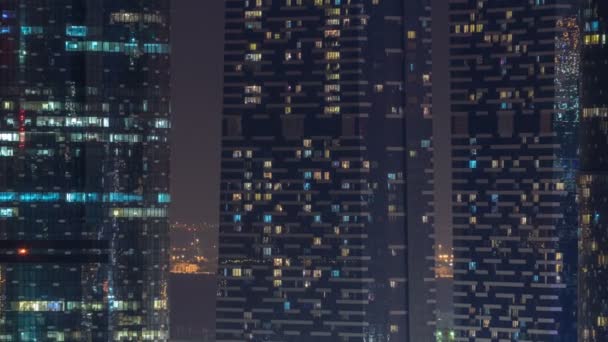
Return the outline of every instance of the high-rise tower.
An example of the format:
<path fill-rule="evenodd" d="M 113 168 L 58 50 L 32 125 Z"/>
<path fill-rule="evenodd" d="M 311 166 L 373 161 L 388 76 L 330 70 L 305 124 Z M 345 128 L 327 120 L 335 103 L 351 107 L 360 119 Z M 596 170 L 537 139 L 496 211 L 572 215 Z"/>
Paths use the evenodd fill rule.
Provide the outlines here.
<path fill-rule="evenodd" d="M 571 1 L 553 0 L 464 1 L 450 0 L 450 55 L 452 131 L 454 282 L 454 332 L 456 341 L 522 340 L 531 341 L 571 341 L 575 339 L 574 297 L 576 261 L 576 237 L 575 170 L 577 161 L 578 93 L 578 25 Z"/>
<path fill-rule="evenodd" d="M 608 278 L 608 201 L 608 54 L 608 3 L 604 1 L 586 0 L 581 2 L 581 24 L 582 38 L 581 71 L 582 75 L 581 102 L 580 156 L 581 160 L 579 182 L 580 224 L 581 228 L 579 246 L 579 293 L 578 342 L 604 341 L 608 339 L 608 289 L 606 285 Z"/>
<path fill-rule="evenodd" d="M 217 308 L 217 341 L 253 340 L 284 341 L 407 341 L 415 323 L 418 337 L 432 318 L 431 284 L 433 279 L 431 151 L 430 65 L 424 57 L 430 44 L 429 1 L 375 0 L 226 0 L 225 60 L 218 303 Z M 410 302 L 425 303 L 410 309 Z M 431 336 L 413 341 L 431 341 Z M 418 183 L 408 190 L 409 181 Z M 408 128 L 409 119 L 417 123 Z M 419 314 L 412 321 L 411 312 Z"/>
<path fill-rule="evenodd" d="M 169 0 L 84 1 L 80 0 L 0 0 L 0 297 L 0 339 L 7 341 L 64 341 L 167 340 L 168 322 L 167 306 L 168 238 L 167 216 L 168 196 L 169 61 Z"/>

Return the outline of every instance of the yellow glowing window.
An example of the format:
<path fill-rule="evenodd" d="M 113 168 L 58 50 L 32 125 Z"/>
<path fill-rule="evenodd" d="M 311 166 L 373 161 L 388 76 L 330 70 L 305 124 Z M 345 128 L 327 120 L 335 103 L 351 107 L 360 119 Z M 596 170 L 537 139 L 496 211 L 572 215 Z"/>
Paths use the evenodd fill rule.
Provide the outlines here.
<path fill-rule="evenodd" d="M 328 51 L 327 53 L 326 51 L 325 59 L 330 60 L 335 60 L 340 59 L 340 52 L 334 51 Z"/>
<path fill-rule="evenodd" d="M 260 18 L 262 15 L 262 11 L 257 10 L 255 11 L 245 11 L 245 18 Z"/>
<path fill-rule="evenodd" d="M 416 31 L 408 31 L 407 34 L 407 38 L 410 39 L 415 39 L 416 37 Z"/>
<path fill-rule="evenodd" d="M 324 108 L 324 113 L 327 114 L 339 114 L 340 112 L 340 106 L 328 106 Z"/>
<path fill-rule="evenodd" d="M 163 310 L 167 308 L 167 301 L 165 300 L 160 300 L 156 299 L 158 300 L 154 300 L 154 309 L 157 310 Z"/>
<path fill-rule="evenodd" d="M 584 214 L 586 215 L 582 215 L 582 223 L 587 225 L 590 224 L 591 219 L 591 215 L 589 214 Z"/>

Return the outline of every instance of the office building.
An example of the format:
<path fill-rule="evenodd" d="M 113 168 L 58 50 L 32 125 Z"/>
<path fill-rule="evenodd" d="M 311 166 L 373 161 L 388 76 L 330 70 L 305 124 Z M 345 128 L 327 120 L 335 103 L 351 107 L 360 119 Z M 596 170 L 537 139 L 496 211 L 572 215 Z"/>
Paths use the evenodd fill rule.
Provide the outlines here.
<path fill-rule="evenodd" d="M 226 0 L 223 132 L 220 229 L 216 336 L 218 341 L 430 341 L 433 337 L 409 339 L 432 331 L 433 311 L 432 191 L 430 80 L 428 57 L 430 22 L 428 1 L 374 0 Z"/>
<path fill-rule="evenodd" d="M 576 337 L 574 308 L 577 216 L 574 192 L 578 119 L 578 59 L 577 55 L 578 27 L 575 10 L 568 1 L 554 0 L 464 1 L 450 0 L 450 72 L 452 127 L 454 282 L 454 341 L 573 341 Z"/>
<path fill-rule="evenodd" d="M 604 1 L 586 0 L 581 2 L 581 24 L 582 38 L 581 71 L 582 80 L 581 93 L 580 166 L 579 187 L 580 221 L 578 313 L 578 341 L 585 342 L 608 340 L 608 290 L 605 285 L 608 278 L 606 274 L 608 249 L 606 245 L 608 238 L 606 231 L 608 212 L 606 201 L 608 194 L 608 160 L 606 156 L 608 144 L 608 99 L 605 92 L 608 87 L 607 65 L 608 61 L 608 48 L 606 40 L 606 34 L 608 26 L 608 4 Z"/>
<path fill-rule="evenodd" d="M 168 339 L 167 282 L 168 266 L 168 226 L 167 222 L 169 150 L 168 145 L 169 111 L 169 0 L 140 1 L 7 0 L 0 2 L 0 294 L 0 339 L 4 341 L 102 341 L 115 340 L 162 341 Z"/>

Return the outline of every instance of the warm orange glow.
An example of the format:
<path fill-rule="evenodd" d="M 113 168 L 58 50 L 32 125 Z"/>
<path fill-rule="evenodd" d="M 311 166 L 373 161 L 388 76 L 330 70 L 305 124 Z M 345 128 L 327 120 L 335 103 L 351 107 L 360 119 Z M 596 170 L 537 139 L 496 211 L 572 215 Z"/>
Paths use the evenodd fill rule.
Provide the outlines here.
<path fill-rule="evenodd" d="M 21 255 L 27 255 L 29 251 L 27 250 L 29 249 L 23 248 L 19 248 L 18 250 L 18 254 Z"/>

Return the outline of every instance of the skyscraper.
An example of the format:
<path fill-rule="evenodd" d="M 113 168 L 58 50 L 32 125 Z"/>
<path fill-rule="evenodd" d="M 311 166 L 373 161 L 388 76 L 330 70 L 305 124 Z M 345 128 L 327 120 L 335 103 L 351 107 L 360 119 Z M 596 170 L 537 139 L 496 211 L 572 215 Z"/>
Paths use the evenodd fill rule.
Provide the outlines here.
<path fill-rule="evenodd" d="M 608 48 L 606 40 L 606 34 L 608 27 L 608 4 L 604 1 L 586 0 L 582 2 L 581 21 L 582 38 L 581 71 L 582 75 L 581 102 L 581 131 L 579 193 L 580 212 L 579 273 L 579 301 L 578 334 L 580 342 L 601 341 L 608 339 L 608 290 L 605 285 L 608 280 L 607 270 L 608 264 L 608 236 L 606 232 L 608 212 L 608 206 L 606 200 L 608 196 L 608 178 L 606 173 L 608 169 L 608 98 L 605 93 L 608 88 Z"/>
<path fill-rule="evenodd" d="M 455 341 L 523 340 L 536 341 L 571 341 L 575 339 L 574 295 L 576 260 L 576 208 L 574 192 L 578 118 L 578 58 L 576 54 L 578 26 L 571 2 L 558 0 L 461 1 L 450 0 L 450 53 L 452 132 L 454 267 Z"/>
<path fill-rule="evenodd" d="M 136 0 L 104 1 L 58 0 L 51 1 L 23 0 L 1 0 L 0 5 L 0 280 L 0 339 L 7 341 L 64 341 L 167 340 L 168 324 L 166 278 L 168 270 L 168 231 L 167 218 L 168 196 L 169 60 L 169 0 L 140 1 Z"/>
<path fill-rule="evenodd" d="M 431 341 L 433 330 L 426 327 L 432 319 L 432 282 L 433 278 L 431 136 L 428 56 L 430 30 L 428 1 L 374 0 L 226 0 L 223 136 L 217 318 L 217 341 L 253 340 L 284 341 L 409 341 Z M 407 126 L 410 119 L 416 126 Z"/>

